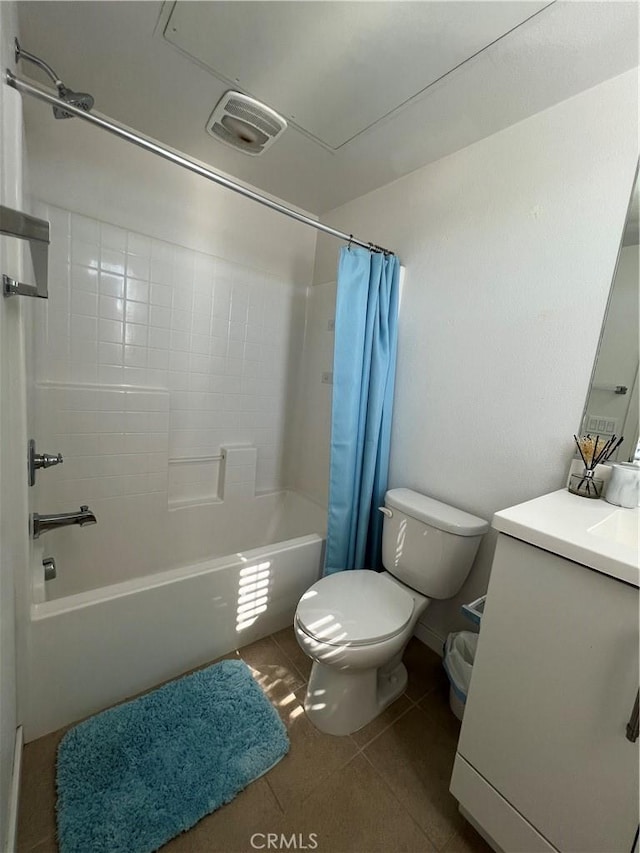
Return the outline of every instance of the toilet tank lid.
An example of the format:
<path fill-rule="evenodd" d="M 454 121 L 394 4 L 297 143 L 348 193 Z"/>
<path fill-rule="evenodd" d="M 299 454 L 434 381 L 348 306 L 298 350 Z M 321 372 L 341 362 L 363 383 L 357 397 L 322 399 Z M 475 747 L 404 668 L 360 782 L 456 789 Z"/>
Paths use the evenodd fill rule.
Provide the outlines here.
<path fill-rule="evenodd" d="M 447 532 L 462 536 L 478 536 L 483 534 L 489 529 L 489 522 L 481 518 L 406 488 L 390 489 L 385 496 L 385 505 L 392 509 L 396 509 L 417 520 Z"/>

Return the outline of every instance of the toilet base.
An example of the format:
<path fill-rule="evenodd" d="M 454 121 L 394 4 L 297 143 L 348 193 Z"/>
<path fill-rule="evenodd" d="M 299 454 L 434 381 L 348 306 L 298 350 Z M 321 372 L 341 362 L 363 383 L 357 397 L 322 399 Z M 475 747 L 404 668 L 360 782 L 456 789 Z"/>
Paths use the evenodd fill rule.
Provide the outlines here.
<path fill-rule="evenodd" d="M 305 712 L 314 726 L 324 733 L 342 736 L 358 731 L 376 717 L 405 691 L 408 678 L 406 669 L 399 654 L 388 664 L 378 669 L 339 669 L 314 660 L 304 703 Z"/>

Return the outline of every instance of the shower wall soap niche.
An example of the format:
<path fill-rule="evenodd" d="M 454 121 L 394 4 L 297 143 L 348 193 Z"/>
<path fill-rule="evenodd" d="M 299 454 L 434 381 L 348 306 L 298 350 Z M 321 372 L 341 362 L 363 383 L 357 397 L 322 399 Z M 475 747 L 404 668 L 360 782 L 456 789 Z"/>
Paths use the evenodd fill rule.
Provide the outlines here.
<path fill-rule="evenodd" d="M 168 503 L 169 509 L 214 502 L 219 502 L 221 498 L 222 454 L 208 456 L 180 457 L 168 458 Z"/>
<path fill-rule="evenodd" d="M 169 459 L 168 498 L 170 508 L 178 508 L 192 505 L 238 499 L 243 500 L 255 498 L 256 491 L 257 448 L 251 445 L 228 445 L 221 448 L 219 454 L 199 457 L 177 457 Z"/>

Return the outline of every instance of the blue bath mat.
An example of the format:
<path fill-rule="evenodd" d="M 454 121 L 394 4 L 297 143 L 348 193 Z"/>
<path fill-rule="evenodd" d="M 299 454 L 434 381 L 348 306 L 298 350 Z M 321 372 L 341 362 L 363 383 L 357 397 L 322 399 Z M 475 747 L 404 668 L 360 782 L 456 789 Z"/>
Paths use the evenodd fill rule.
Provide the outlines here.
<path fill-rule="evenodd" d="M 59 850 L 63 853 L 150 853 L 230 800 L 255 779 L 264 774 L 288 752 L 289 742 L 283 723 L 242 660 L 228 660 L 174 681 L 140 698 L 106 711 L 70 729 L 59 744 L 57 763 L 57 813 Z"/>

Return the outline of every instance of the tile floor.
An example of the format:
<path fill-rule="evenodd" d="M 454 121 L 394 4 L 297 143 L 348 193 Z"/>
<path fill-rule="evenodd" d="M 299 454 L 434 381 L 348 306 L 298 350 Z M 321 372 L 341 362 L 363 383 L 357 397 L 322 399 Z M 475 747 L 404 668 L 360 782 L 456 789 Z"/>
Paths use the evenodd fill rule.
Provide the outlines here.
<path fill-rule="evenodd" d="M 302 705 L 311 663 L 298 647 L 292 629 L 286 629 L 231 654 L 244 659 L 288 726 L 291 750 L 279 764 L 226 805 L 160 849 L 166 853 L 253 853 L 251 838 L 256 833 L 296 834 L 297 849 L 313 849 L 313 832 L 319 853 L 434 853 L 485 853 L 490 848 L 459 815 L 456 802 L 447 791 L 460 727 L 448 708 L 448 685 L 439 657 L 417 640 L 411 639 L 404 658 L 410 677 L 406 692 L 376 720 L 352 736 L 336 737 L 319 733 L 306 718 Z M 18 837 L 18 853 L 53 853 L 58 850 L 55 838 L 55 754 L 63 729 L 25 746 Z M 267 845 L 263 835 L 254 836 L 254 845 Z"/>

